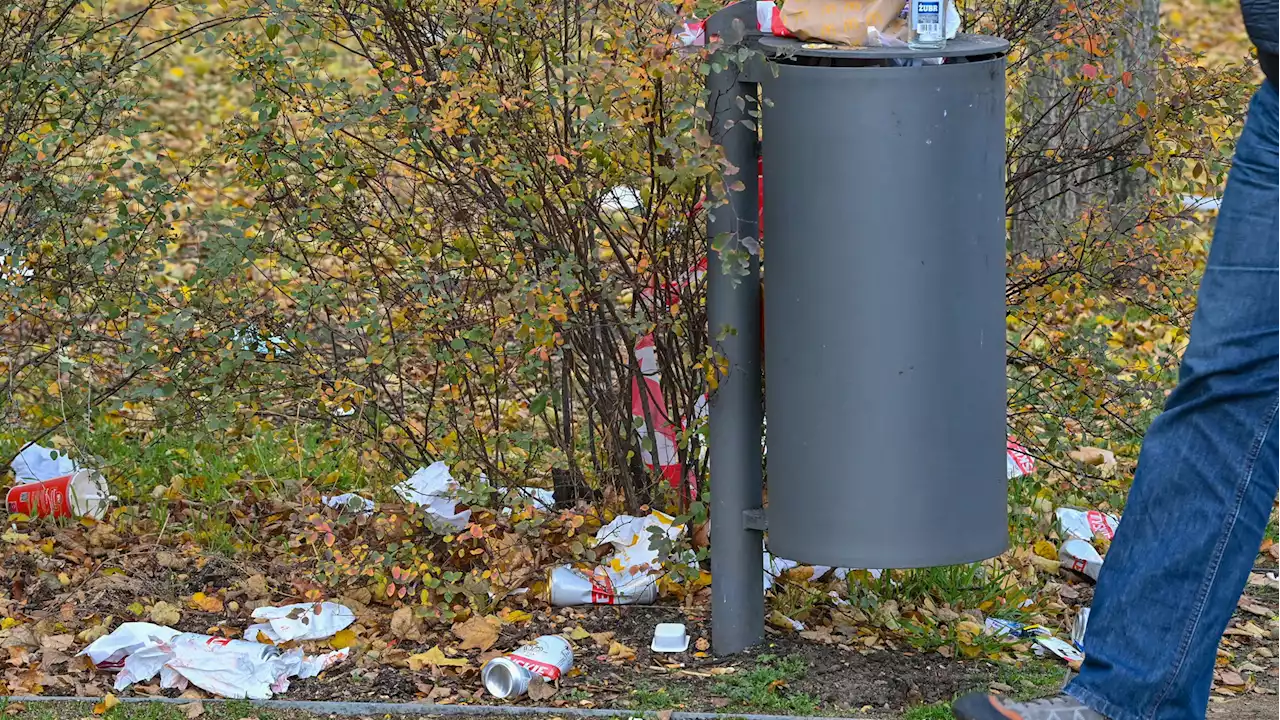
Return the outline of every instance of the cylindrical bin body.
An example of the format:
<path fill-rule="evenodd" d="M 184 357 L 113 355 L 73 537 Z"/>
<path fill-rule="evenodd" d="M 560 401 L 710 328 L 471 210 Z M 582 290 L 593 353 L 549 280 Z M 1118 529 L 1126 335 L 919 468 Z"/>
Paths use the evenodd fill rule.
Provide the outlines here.
<path fill-rule="evenodd" d="M 995 556 L 1007 548 L 1005 318 L 1005 65 L 1003 40 L 956 64 L 889 67 L 798 64 L 805 58 L 777 58 L 763 80 L 763 170 L 769 181 L 768 228 L 763 252 L 766 292 L 766 411 L 768 419 L 768 545 L 775 554 L 801 562 L 844 567 L 919 567 L 969 562 Z"/>

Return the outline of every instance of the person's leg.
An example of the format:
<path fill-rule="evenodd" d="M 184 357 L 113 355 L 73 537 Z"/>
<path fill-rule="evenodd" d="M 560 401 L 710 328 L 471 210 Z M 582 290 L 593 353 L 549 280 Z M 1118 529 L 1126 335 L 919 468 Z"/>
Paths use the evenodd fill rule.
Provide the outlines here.
<path fill-rule="evenodd" d="M 1062 697 L 1036 705 L 1001 702 L 981 695 L 959 700 L 954 708 L 960 718 L 1092 718 L 1089 708 L 1114 720 L 1156 720 L 1204 717 L 1218 643 L 1235 608 L 1262 539 L 1277 488 L 1277 408 L 1280 397 L 1280 239 L 1276 88 L 1268 83 L 1255 94 L 1229 177 L 1177 387 L 1146 435 L 1128 503 L 1100 576 L 1088 626 L 1085 663 Z"/>

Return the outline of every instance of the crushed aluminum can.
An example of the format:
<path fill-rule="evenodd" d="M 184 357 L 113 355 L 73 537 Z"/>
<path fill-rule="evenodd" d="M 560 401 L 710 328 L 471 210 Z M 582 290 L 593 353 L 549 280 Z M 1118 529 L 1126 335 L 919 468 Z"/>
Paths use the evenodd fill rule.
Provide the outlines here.
<path fill-rule="evenodd" d="M 574 657 L 572 648 L 567 640 L 559 636 L 549 635 L 540 637 L 531 643 L 521 646 L 507 655 L 489 661 L 484 667 L 481 674 L 484 687 L 489 693 L 498 698 L 518 697 L 527 691 L 530 681 L 536 675 L 554 683 L 572 668 Z"/>

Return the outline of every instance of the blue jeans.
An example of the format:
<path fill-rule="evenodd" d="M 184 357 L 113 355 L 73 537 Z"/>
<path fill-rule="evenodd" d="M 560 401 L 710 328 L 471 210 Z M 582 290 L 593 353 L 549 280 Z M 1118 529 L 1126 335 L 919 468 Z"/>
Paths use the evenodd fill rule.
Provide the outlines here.
<path fill-rule="evenodd" d="M 1254 95 L 1229 176 L 1177 386 L 1145 437 L 1128 503 L 1100 576 L 1085 641 L 1087 660 L 1066 692 L 1113 720 L 1154 720 L 1205 717 L 1217 648 L 1257 554 L 1277 491 L 1277 409 L 1280 392 L 1280 297 L 1280 241 L 1276 87 L 1266 82 Z"/>

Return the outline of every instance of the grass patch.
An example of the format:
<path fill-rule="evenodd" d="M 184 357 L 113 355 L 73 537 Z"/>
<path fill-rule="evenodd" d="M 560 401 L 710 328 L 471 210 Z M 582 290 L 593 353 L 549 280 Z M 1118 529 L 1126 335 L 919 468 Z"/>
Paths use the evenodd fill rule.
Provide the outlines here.
<path fill-rule="evenodd" d="M 712 691 L 718 696 L 731 700 L 730 710 L 802 715 L 816 713 L 819 700 L 808 694 L 788 691 L 788 684 L 805 676 L 808 666 L 805 660 L 795 656 L 781 657 L 765 654 L 757 658 L 758 664 L 753 670 L 741 675 L 730 676 L 715 685 Z"/>
<path fill-rule="evenodd" d="M 904 714 L 902 720 L 954 720 L 954 716 L 950 708 L 950 703 L 937 703 L 932 705 L 918 706 L 908 709 Z"/>
<path fill-rule="evenodd" d="M 682 706 L 688 702 L 688 691 L 684 688 L 677 686 L 665 687 L 657 687 L 646 683 L 642 683 L 632 691 L 628 706 L 633 709 L 640 710 L 658 710 L 669 709 Z"/>
<path fill-rule="evenodd" d="M 999 681 L 1013 688 L 1012 696 L 1018 700 L 1029 700 L 1055 694 L 1061 691 L 1066 682 L 1068 670 L 1064 665 L 1054 660 L 1036 658 L 1019 665 L 1002 665 Z"/>

